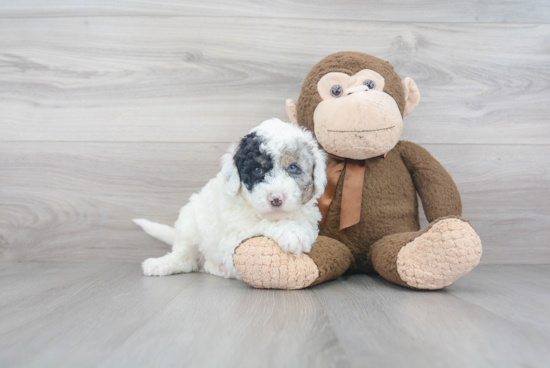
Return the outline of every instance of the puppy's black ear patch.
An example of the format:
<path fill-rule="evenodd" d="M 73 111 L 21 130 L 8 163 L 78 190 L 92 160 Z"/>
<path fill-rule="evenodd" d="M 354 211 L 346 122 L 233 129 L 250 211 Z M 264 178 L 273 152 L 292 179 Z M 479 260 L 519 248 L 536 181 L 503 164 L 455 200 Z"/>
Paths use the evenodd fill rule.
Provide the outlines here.
<path fill-rule="evenodd" d="M 263 137 L 259 136 L 254 132 L 243 137 L 240 142 L 234 157 L 234 161 L 238 171 L 241 182 L 244 184 L 249 191 L 259 183 L 263 182 L 266 174 L 273 169 L 273 161 L 272 157 L 260 149 L 261 144 L 265 141 Z"/>

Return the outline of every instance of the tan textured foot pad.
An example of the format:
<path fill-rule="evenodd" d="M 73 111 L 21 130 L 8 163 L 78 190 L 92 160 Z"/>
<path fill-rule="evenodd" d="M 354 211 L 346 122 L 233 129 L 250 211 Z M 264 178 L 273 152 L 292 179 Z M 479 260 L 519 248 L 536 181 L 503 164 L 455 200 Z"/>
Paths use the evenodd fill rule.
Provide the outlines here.
<path fill-rule="evenodd" d="M 459 219 L 451 218 L 436 223 L 428 231 L 412 241 L 400 250 L 397 257 L 397 270 L 402 280 L 412 287 L 420 289 L 440 289 L 450 285 L 460 277 L 472 270 L 480 261 L 482 250 L 481 240 L 469 223 Z"/>
<path fill-rule="evenodd" d="M 235 267 L 240 277 L 247 283 L 256 288 L 287 289 L 299 289 L 304 288 L 312 284 L 319 276 L 319 271 L 316 265 L 313 261 L 306 253 L 297 258 L 294 255 L 285 253 L 273 240 L 263 237 L 256 237 L 244 241 L 235 251 L 233 258 Z"/>

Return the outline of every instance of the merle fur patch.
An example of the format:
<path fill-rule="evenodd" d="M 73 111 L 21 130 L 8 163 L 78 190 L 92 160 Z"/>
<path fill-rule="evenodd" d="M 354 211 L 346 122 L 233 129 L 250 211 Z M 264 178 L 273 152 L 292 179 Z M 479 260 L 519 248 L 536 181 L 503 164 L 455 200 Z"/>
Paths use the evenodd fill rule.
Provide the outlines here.
<path fill-rule="evenodd" d="M 272 157 L 261 150 L 260 147 L 265 140 L 254 132 L 243 137 L 240 142 L 236 153 L 234 156 L 234 161 L 238 171 L 241 182 L 244 184 L 249 191 L 257 184 L 263 182 L 266 174 L 273 169 L 273 161 Z M 261 169 L 261 174 L 259 174 L 259 169 Z"/>

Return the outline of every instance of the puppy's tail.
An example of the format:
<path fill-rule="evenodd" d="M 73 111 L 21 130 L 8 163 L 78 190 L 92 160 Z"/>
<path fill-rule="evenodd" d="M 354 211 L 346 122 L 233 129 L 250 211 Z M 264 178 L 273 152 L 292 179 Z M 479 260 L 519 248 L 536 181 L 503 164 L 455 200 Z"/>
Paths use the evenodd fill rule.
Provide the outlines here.
<path fill-rule="evenodd" d="M 173 245 L 176 236 L 176 232 L 174 228 L 167 225 L 157 223 L 144 219 L 133 219 L 132 221 L 142 228 L 146 233 L 170 245 Z"/>

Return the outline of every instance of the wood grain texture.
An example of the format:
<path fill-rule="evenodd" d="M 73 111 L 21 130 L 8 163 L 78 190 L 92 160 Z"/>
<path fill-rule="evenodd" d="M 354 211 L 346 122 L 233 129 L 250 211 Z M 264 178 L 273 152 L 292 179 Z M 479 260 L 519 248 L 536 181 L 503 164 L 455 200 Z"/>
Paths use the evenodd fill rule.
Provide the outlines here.
<path fill-rule="evenodd" d="M 137 216 L 172 224 L 180 207 L 218 171 L 218 160 L 228 144 L 268 117 L 285 118 L 284 99 L 297 98 L 304 76 L 317 61 L 333 52 L 345 50 L 364 51 L 391 61 L 400 75 L 415 78 L 423 99 L 415 112 L 405 119 L 404 139 L 425 145 L 452 172 L 464 199 L 464 216 L 471 220 L 485 244 L 482 263 L 550 263 L 550 166 L 547 159 L 550 147 L 550 4 L 545 1 L 460 1 L 443 3 L 439 0 L 366 2 L 357 0 L 304 2 L 249 1 L 102 0 L 0 1 L 0 227 L 0 260 L 111 260 L 135 262 L 166 252 L 167 247 L 145 236 L 129 220 Z"/>
<path fill-rule="evenodd" d="M 545 322 L 550 308 L 550 266 L 481 266 L 444 290 L 433 292 L 415 291 L 392 285 L 380 278 L 358 275 L 341 278 L 310 289 L 294 291 L 257 290 L 241 282 L 198 273 L 161 277 L 143 277 L 138 265 L 115 263 L 0 263 L 0 318 L 0 365 L 8 367 L 155 367 L 178 366 L 201 367 L 393 367 L 548 366 L 550 362 L 550 330 Z M 517 316 L 518 312 L 532 313 L 527 319 Z"/>
<path fill-rule="evenodd" d="M 0 212 L 1 224 L 0 236 L 4 259 L 17 260 L 66 260 L 70 258 L 84 260 L 137 260 L 152 255 L 166 252 L 169 248 L 164 244 L 147 240 L 130 220 L 139 217 L 149 217 L 156 221 L 173 224 L 182 205 L 186 203 L 190 195 L 201 188 L 218 172 L 219 159 L 229 145 L 151 143 L 147 144 L 85 143 L 27 143 L 4 143 L 0 153 L 2 185 L 0 189 Z"/>
<path fill-rule="evenodd" d="M 508 320 L 513 321 L 519 324 L 528 325 L 535 330 L 550 337 L 550 287 L 550 267 L 529 267 L 499 266 L 498 268 L 482 267 L 475 273 L 475 277 L 468 278 L 468 282 L 454 284 L 452 291 L 457 293 L 460 298 L 492 312 Z M 502 283 L 505 278 L 507 283 Z"/>
<path fill-rule="evenodd" d="M 493 0 L 478 1 L 474 0 L 460 0 L 449 2 L 434 0 L 408 1 L 404 0 L 374 1 L 349 0 L 341 1 L 318 0 L 314 2 L 292 1 L 276 2 L 267 0 L 215 1 L 208 2 L 193 0 L 180 1 L 174 0 L 165 1 L 75 0 L 60 0 L 45 2 L 38 0 L 23 0 L 13 1 L 5 0 L 0 2 L 0 17 L 15 17 L 134 16 L 146 15 L 151 16 L 230 16 L 253 17 L 339 19 L 381 21 L 430 22 L 485 22 L 508 23 L 537 23 L 550 21 L 550 5 L 544 0 L 503 1 Z"/>
<path fill-rule="evenodd" d="M 60 272 L 73 281 L 64 287 L 55 286 L 32 292 L 20 291 L 18 299 L 0 308 L 11 316 L 10 327 L 0 329 L 0 362 L 13 366 L 65 367 L 82 365 L 104 367 L 157 367 L 178 365 L 192 367 L 257 367 L 260 361 L 262 366 L 329 367 L 349 366 L 349 362 L 331 330 L 324 312 L 314 292 L 270 291 L 260 292 L 237 280 L 228 280 L 204 274 L 189 274 L 163 278 L 142 276 L 138 265 L 111 263 L 109 269 L 94 263 L 97 272 L 81 276 L 78 264 L 65 265 L 48 263 L 35 266 L 23 266 L 23 272 L 47 279 L 56 279 Z M 9 280 L 22 288 L 33 280 L 20 281 L 13 276 L 19 264 L 0 263 L 1 273 L 11 273 Z M 29 346 L 30 354 L 21 354 L 22 346 Z"/>
<path fill-rule="evenodd" d="M 462 292 L 472 292 L 471 284 L 482 279 L 483 275 L 478 274 L 476 269 L 449 287 L 439 292 L 407 290 L 387 282 L 381 278 L 357 277 L 338 278 L 334 283 L 322 284 L 315 288 L 339 339 L 353 361 L 362 362 L 362 365 L 391 367 L 416 366 L 455 367 L 478 366 L 544 366 L 549 364 L 548 335 L 536 331 L 531 325 L 493 313 L 494 307 L 481 308 L 476 303 L 478 298 L 484 299 L 483 293 L 478 293 L 468 301 L 461 298 Z M 510 300 L 515 298 L 516 289 L 508 281 L 514 279 L 514 270 L 523 267 L 532 267 L 530 275 L 533 279 L 541 276 L 538 270 L 542 269 L 543 274 L 547 274 L 548 266 L 517 266 L 506 268 L 494 266 L 480 266 L 480 270 L 486 270 L 494 275 L 494 279 L 499 279 L 498 285 L 504 292 L 501 299 Z M 537 300 L 542 302 L 542 309 L 537 309 L 537 314 L 548 308 L 547 296 L 548 278 L 544 287 L 539 288 Z M 523 297 L 521 306 L 526 307 L 530 300 Z M 541 321 L 545 316 L 538 314 L 532 319 Z M 337 288 L 339 297 L 333 297 Z"/>
<path fill-rule="evenodd" d="M 227 144 L 164 143 L 1 142 L 0 147 L 0 259 L 26 261 L 102 260 L 139 262 L 148 257 L 163 255 L 170 248 L 145 234 L 129 220 L 140 217 L 168 224 L 176 220 L 179 209 L 193 192 L 197 191 L 218 172 L 218 160 L 227 148 Z M 532 146 L 424 145 L 447 169 L 456 181 L 464 202 L 464 217 L 470 220 L 484 243 L 483 264 L 550 263 L 550 207 L 550 171 L 548 165 L 550 146 Z"/>
<path fill-rule="evenodd" d="M 549 24 L 507 24 L 419 23 L 242 17 L 115 17 L 4 18 L 0 23 L 0 128 L 2 141 L 144 141 L 167 142 L 231 142 L 268 117 L 286 118 L 284 108 L 285 98 L 297 98 L 303 78 L 315 63 L 330 53 L 345 50 L 365 51 L 391 61 L 400 75 L 415 78 L 422 95 L 421 105 L 405 122 L 404 138 L 420 143 L 505 144 L 548 144 L 550 137 L 550 104 L 550 61 Z"/>

